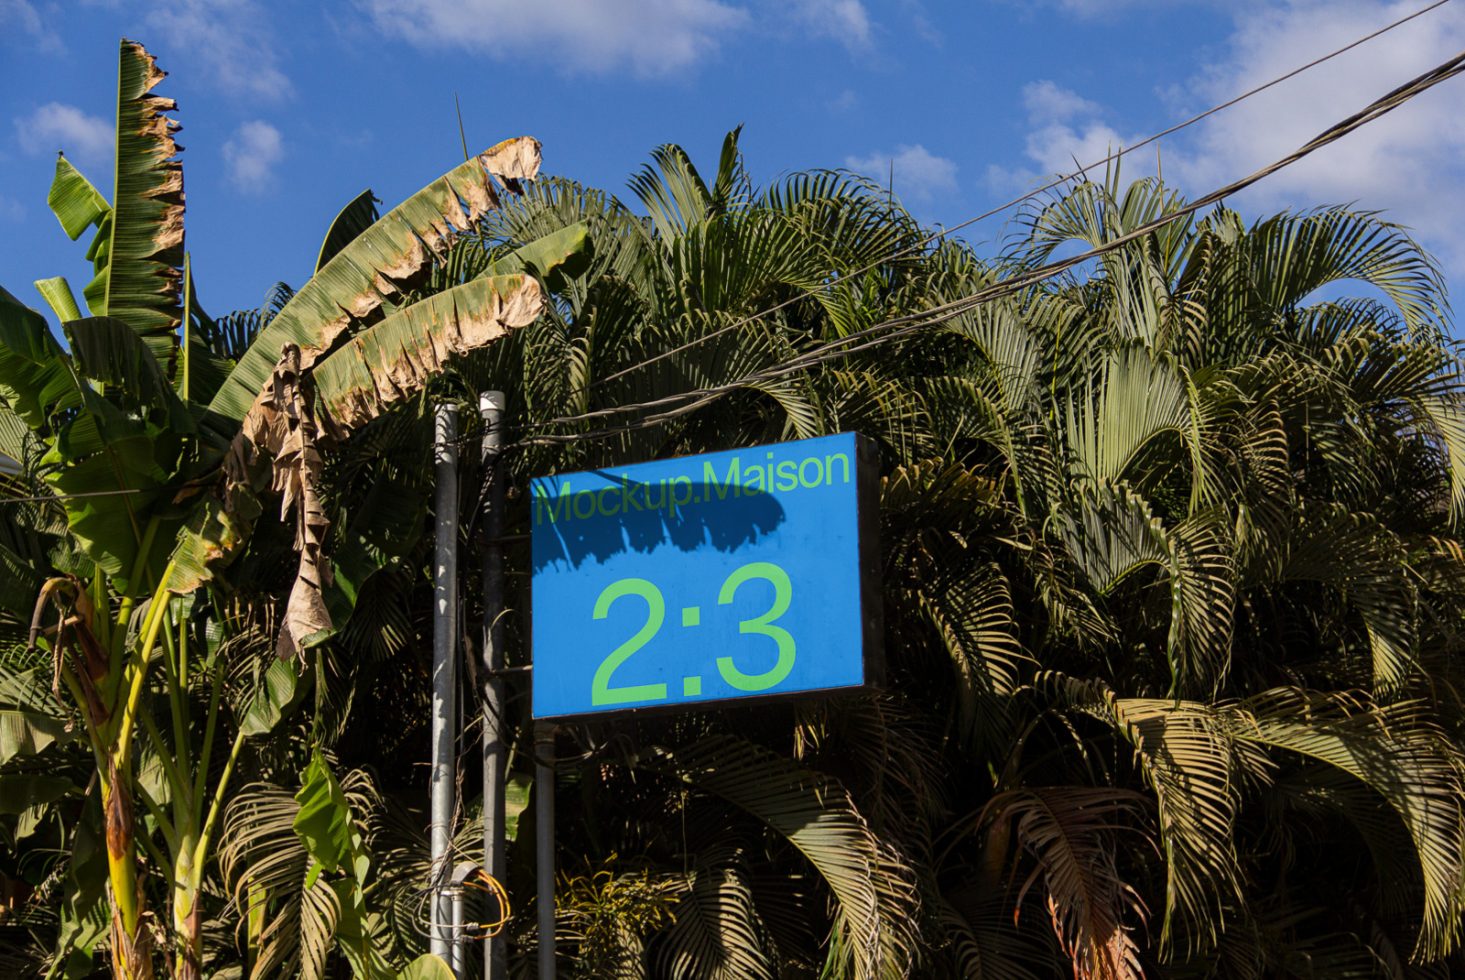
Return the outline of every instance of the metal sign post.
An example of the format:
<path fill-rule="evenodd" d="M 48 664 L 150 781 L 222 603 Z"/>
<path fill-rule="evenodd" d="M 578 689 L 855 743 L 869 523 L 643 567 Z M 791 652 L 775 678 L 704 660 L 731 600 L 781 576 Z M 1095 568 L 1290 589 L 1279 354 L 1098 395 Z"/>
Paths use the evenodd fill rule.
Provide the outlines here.
<path fill-rule="evenodd" d="M 482 688 L 483 816 L 484 867 L 490 877 L 503 884 L 507 879 L 505 833 L 505 786 L 504 703 L 503 555 L 501 542 L 504 498 L 502 480 L 498 469 L 502 442 L 502 422 L 505 399 L 503 391 L 482 392 L 479 405 L 484 430 L 482 444 L 484 478 L 487 491 L 482 519 L 485 544 L 482 561 L 482 581 L 484 610 L 482 663 L 483 673 Z M 501 930 L 485 939 L 484 980 L 507 980 L 506 942 Z M 491 913 L 490 920 L 502 917 Z"/>
<path fill-rule="evenodd" d="M 430 951 L 446 960 L 453 942 L 451 897 L 449 893 L 450 855 L 455 788 L 456 692 L 458 487 L 457 482 L 457 406 L 441 404 L 435 412 L 434 445 L 436 491 L 436 548 L 434 564 L 434 618 L 431 720 L 430 820 L 431 900 Z"/>
<path fill-rule="evenodd" d="M 554 727 L 543 723 L 535 726 L 535 752 L 536 762 L 534 787 L 536 815 L 536 875 L 538 918 L 538 980 L 554 980 L 556 975 L 555 948 L 555 898 L 554 893 L 555 859 L 554 837 L 555 827 L 555 808 Z"/>

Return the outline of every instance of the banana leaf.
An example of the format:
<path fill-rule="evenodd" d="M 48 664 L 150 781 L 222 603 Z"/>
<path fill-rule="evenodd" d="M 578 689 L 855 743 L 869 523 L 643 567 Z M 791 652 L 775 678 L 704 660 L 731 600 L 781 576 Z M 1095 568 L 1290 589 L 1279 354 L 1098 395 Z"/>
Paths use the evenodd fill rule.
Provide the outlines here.
<path fill-rule="evenodd" d="M 43 317 L 0 286 L 0 396 L 33 431 L 46 429 L 53 413 L 81 407 L 81 397 L 76 380 L 69 368 L 64 354 Z"/>
<path fill-rule="evenodd" d="M 317 358 L 329 351 L 355 321 L 362 321 L 378 311 L 386 300 L 414 284 L 453 239 L 473 226 L 483 214 L 499 205 L 490 173 L 512 188 L 521 179 L 533 179 L 539 167 L 539 143 L 528 136 L 506 141 L 457 167 L 408 198 L 345 246 L 291 298 L 245 353 L 209 406 L 214 413 L 241 420 L 252 406 L 288 343 L 301 348 L 301 368 L 309 368 Z"/>
<path fill-rule="evenodd" d="M 99 224 L 111 211 L 110 205 L 102 194 L 62 155 L 58 155 L 56 169 L 48 196 L 48 203 L 68 237 L 74 241 L 89 227 Z"/>
<path fill-rule="evenodd" d="M 314 375 L 318 396 L 317 411 L 327 417 L 338 439 L 388 410 L 391 406 L 420 391 L 430 377 L 440 370 L 450 356 L 457 356 L 486 345 L 535 320 L 542 309 L 543 295 L 537 281 L 522 275 L 480 278 L 433 296 L 387 317 L 315 366 Z"/>
<path fill-rule="evenodd" d="M 101 316 L 85 318 L 64 324 L 76 368 L 82 376 L 120 390 L 130 404 L 162 414 L 175 433 L 186 433 L 193 429 L 192 419 L 148 345 L 122 321 L 114 317 Z"/>
<path fill-rule="evenodd" d="M 377 207 L 378 202 L 369 187 L 341 209 L 333 221 L 321 246 L 315 269 L 317 273 L 337 254 L 378 220 L 380 216 Z"/>
<path fill-rule="evenodd" d="M 184 199 L 182 167 L 173 135 L 179 125 L 166 114 L 177 107 L 171 99 L 149 94 L 167 76 L 139 43 L 123 39 L 119 55 L 115 185 L 111 215 L 101 219 L 91 255 L 96 267 L 96 276 L 83 292 L 92 313 L 117 317 L 142 337 L 171 378 L 177 366 L 177 330 L 181 322 Z"/>

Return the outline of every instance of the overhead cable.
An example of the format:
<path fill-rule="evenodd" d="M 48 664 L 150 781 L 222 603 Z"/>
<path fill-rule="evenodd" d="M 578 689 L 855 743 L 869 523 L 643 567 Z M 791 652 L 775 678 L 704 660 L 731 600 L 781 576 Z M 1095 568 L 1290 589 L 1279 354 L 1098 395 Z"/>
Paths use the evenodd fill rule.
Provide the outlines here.
<path fill-rule="evenodd" d="M 584 433 L 539 436 L 517 441 L 516 446 L 556 444 L 610 436 L 659 424 L 689 412 L 726 393 L 848 355 L 949 320 L 978 305 L 1022 289 L 1103 254 L 1236 193 L 1398 107 L 1424 91 L 1462 72 L 1465 51 L 1403 85 L 1359 112 L 1335 124 L 1284 158 L 1103 245 L 1061 261 L 1048 264 L 929 310 L 885 320 L 769 368 L 761 369 L 733 382 L 644 402 L 621 405 L 577 415 L 525 423 L 521 428 L 539 428 L 568 424 L 673 405 L 675 409 L 628 424 Z M 1256 95 L 1452 1 L 1439 0 L 1350 43 L 1128 147 L 1123 148 L 1013 200 L 937 233 L 844 277 L 856 276 L 1023 202 Z M 593 382 L 594 387 L 728 333 L 805 298 L 802 294 Z M 178 485 L 21 497 L 0 497 L 0 504 L 35 503 L 180 490 L 207 485 L 208 481 L 192 481 Z M 891 331 L 872 340 L 880 331 Z"/>
<path fill-rule="evenodd" d="M 913 244 L 841 276 L 841 280 L 855 277 L 924 248 L 931 243 L 1042 195 L 1046 192 L 1085 175 L 1091 170 L 1104 166 L 1255 96 L 1362 45 L 1450 2 L 1450 0 L 1436 0 L 1427 5 L 1347 44 L 1209 108 L 1127 147 L 1122 147 L 1070 173 L 1061 175 L 1026 193 L 948 228 L 943 228 Z M 587 388 L 594 388 L 701 345 L 803 300 L 808 294 L 799 294 L 699 337 L 593 381 Z"/>
<path fill-rule="evenodd" d="M 589 432 L 533 436 L 519 441 L 519 445 L 550 445 L 604 437 L 661 424 L 699 408 L 723 394 L 778 378 L 862 351 L 946 322 L 979 305 L 1019 291 L 1073 267 L 1103 255 L 1237 193 L 1377 119 L 1437 85 L 1465 71 L 1465 50 L 1429 71 L 1396 88 L 1358 112 L 1338 122 L 1287 155 L 1247 175 L 1109 241 L 1069 258 L 1045 264 L 957 299 L 920 312 L 892 318 L 824 344 L 784 362 L 748 374 L 732 382 L 652 400 L 547 421 L 541 424 L 568 424 L 620 414 L 667 409 L 627 424 Z"/>

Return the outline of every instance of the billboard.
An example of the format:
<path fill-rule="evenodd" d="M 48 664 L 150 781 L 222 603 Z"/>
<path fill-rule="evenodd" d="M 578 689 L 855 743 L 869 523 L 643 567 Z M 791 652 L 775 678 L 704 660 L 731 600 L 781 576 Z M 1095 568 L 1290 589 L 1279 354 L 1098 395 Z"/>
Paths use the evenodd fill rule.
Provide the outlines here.
<path fill-rule="evenodd" d="M 533 714 L 536 719 L 593 715 L 635 709 L 675 707 L 863 687 L 878 680 L 880 632 L 877 530 L 877 468 L 872 444 L 852 432 L 832 436 L 534 479 L 531 485 Z"/>

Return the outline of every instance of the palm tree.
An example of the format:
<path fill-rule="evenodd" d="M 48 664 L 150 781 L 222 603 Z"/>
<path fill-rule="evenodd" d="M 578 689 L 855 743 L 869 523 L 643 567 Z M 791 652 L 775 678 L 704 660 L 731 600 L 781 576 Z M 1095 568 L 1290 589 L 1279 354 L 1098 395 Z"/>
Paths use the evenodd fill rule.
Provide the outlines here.
<path fill-rule="evenodd" d="M 883 445 L 889 684 L 884 693 L 801 707 L 578 727 L 563 733 L 562 789 L 579 793 L 581 817 L 560 828 L 562 938 L 586 975 L 925 975 L 1130 977 L 1155 972 L 1255 975 L 1366 970 L 1402 976 L 1409 963 L 1441 963 L 1458 949 L 1462 876 L 1461 750 L 1452 652 L 1460 597 L 1460 373 L 1438 272 L 1406 234 L 1373 214 L 1333 208 L 1245 223 L 1224 208 L 1109 251 L 1086 270 L 981 306 L 902 341 L 770 384 L 739 379 L 862 326 L 947 302 L 1042 263 L 1067 241 L 1098 247 L 1184 203 L 1156 181 L 1083 183 L 1029 211 L 1003 257 L 984 263 L 961 245 L 920 248 L 922 232 L 879 190 L 847 174 L 803 174 L 760 194 L 748 186 L 732 135 L 710 188 L 679 149 L 666 146 L 631 184 L 648 217 L 569 182 L 548 182 L 486 224 L 487 250 L 465 244 L 464 270 L 527 237 L 585 221 L 597 258 L 537 324 L 466 366 L 464 388 L 503 387 L 522 435 L 512 478 L 859 427 Z M 655 426 L 634 427 L 663 406 L 598 418 L 593 413 L 700 387 L 727 391 Z"/>
<path fill-rule="evenodd" d="M 1445 335 L 1440 277 L 1403 232 L 1371 215 L 1335 209 L 1272 218 L 1249 228 L 1224 209 L 1105 254 L 1088 275 L 1040 286 L 950 322 L 944 377 L 928 379 L 927 400 L 954 446 L 941 462 L 900 470 L 887 484 L 887 503 L 912 506 L 890 572 L 910 597 L 890 608 L 903 636 L 917 636 L 923 619 L 951 659 L 953 772 L 989 772 L 977 786 L 950 784 L 955 814 L 934 872 L 953 956 L 969 974 L 1020 975 L 1009 946 L 1016 930 L 993 928 L 1029 905 L 1031 920 L 1052 919 L 1053 939 L 1078 976 L 1136 976 L 1161 967 L 1257 976 L 1287 974 L 1305 960 L 1321 976 L 1361 963 L 1437 962 L 1458 947 L 1462 872 L 1458 735 L 1450 653 L 1459 592 L 1445 568 L 1455 567 L 1460 363 Z M 997 275 L 1034 268 L 1069 240 L 1096 248 L 1184 203 L 1153 181 L 1120 190 L 1117 180 L 1079 186 L 1031 211 Z M 1369 283 L 1386 299 L 1306 299 L 1349 278 Z M 1361 839 L 1371 858 L 1333 868 L 1320 856 Z M 928 677 L 906 689 L 947 703 Z"/>

